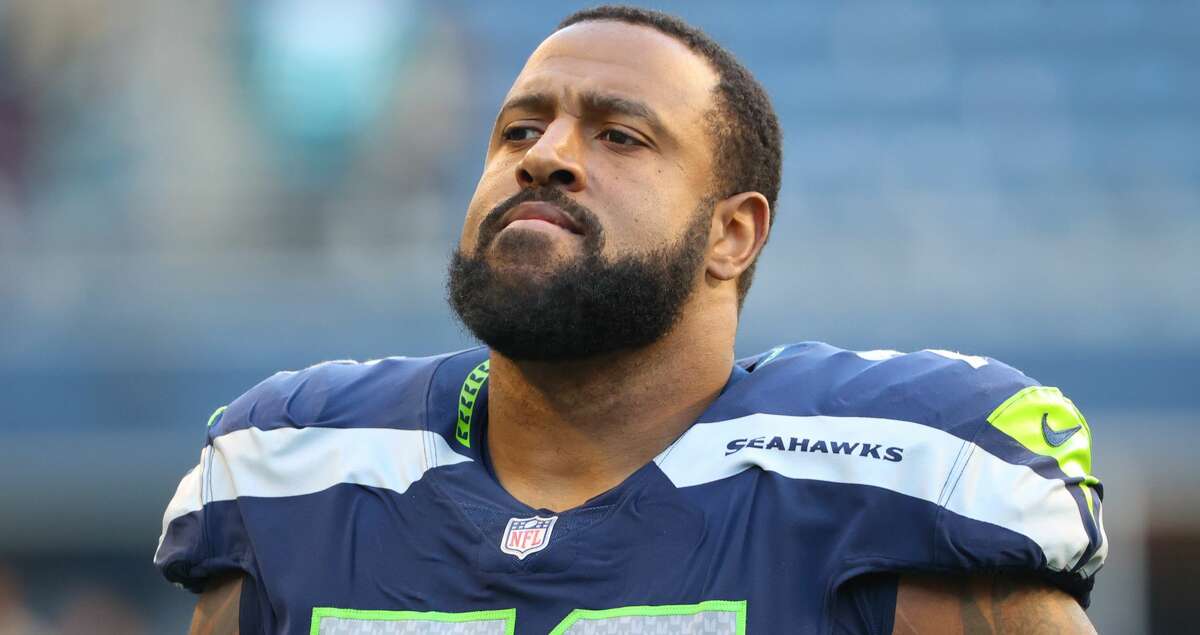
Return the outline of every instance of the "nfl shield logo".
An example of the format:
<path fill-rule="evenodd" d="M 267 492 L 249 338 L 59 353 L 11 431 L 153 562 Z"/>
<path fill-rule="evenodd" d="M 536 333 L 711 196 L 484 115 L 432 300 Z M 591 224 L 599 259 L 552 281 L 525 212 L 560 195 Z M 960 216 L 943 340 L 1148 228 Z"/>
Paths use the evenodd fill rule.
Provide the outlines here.
<path fill-rule="evenodd" d="M 513 518 L 509 520 L 501 541 L 501 550 L 522 560 L 529 554 L 542 550 L 548 545 L 557 516 L 546 518 L 536 516 L 529 518 Z"/>

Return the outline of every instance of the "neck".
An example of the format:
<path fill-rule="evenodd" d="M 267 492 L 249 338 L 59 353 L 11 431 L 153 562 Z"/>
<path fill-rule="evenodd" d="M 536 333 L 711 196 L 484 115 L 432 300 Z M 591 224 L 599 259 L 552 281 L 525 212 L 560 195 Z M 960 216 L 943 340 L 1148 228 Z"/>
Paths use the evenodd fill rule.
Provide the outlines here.
<path fill-rule="evenodd" d="M 717 396 L 728 379 L 733 363 L 733 334 L 701 320 L 684 320 L 659 341 L 643 349 L 615 353 L 580 361 L 550 363 L 514 361 L 492 351 L 489 378 L 488 415 L 488 446 L 492 465 L 502 485 L 517 499 L 532 507 L 560 511 L 574 507 L 618 485 L 675 441 Z"/>

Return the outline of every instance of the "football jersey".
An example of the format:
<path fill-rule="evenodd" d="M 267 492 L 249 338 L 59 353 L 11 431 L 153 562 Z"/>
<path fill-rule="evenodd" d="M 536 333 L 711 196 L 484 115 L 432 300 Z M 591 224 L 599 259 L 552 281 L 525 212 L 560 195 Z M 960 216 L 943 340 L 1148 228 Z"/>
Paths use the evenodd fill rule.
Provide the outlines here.
<path fill-rule="evenodd" d="M 417 633 L 522 634 L 679 633 L 830 633 L 850 609 L 890 633 L 896 573 L 1032 573 L 1076 596 L 1084 606 L 1107 549 L 1101 522 L 1102 485 L 1091 474 L 1091 430 L 1074 405 L 1060 393 L 995 360 L 942 351 L 846 351 L 823 343 L 799 343 L 736 362 L 720 395 L 676 441 L 616 487 L 573 509 L 558 512 L 526 506 L 501 487 L 490 466 L 486 447 L 488 350 L 480 348 L 429 358 L 390 358 L 363 363 L 331 362 L 269 378 L 212 416 L 198 465 L 184 477 L 165 513 L 155 564 L 168 579 L 197 591 L 215 574 L 243 572 L 242 632 L 301 634 Z M 871 585 L 847 603 L 846 590 L 867 579 L 892 580 L 891 596 Z"/>

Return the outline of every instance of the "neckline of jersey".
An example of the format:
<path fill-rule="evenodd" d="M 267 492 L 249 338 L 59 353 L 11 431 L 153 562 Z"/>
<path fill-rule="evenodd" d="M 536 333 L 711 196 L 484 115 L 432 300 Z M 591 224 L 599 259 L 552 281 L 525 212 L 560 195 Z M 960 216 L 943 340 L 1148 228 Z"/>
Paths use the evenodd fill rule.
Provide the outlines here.
<path fill-rule="evenodd" d="M 739 364 L 733 363 L 725 384 L 719 393 L 679 436 L 656 456 L 638 468 L 618 484 L 574 507 L 559 511 L 529 506 L 515 497 L 501 484 L 492 464 L 487 441 L 488 413 L 488 391 L 490 382 L 486 380 L 481 385 L 476 399 L 471 431 L 474 461 L 482 471 L 489 488 L 493 489 L 495 496 L 487 497 L 493 502 L 501 505 L 507 511 L 537 515 L 560 516 L 618 504 L 624 497 L 634 492 L 657 468 L 658 459 L 668 454 L 675 446 L 698 422 L 703 421 L 732 387 L 751 374 Z"/>

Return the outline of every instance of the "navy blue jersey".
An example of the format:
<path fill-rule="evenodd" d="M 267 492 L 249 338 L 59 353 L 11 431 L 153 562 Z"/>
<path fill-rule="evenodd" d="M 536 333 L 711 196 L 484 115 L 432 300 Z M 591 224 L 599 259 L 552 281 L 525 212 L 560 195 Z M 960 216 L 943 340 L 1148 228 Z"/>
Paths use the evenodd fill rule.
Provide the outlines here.
<path fill-rule="evenodd" d="M 1100 520 L 1102 488 L 1090 472 L 1091 429 L 1065 396 L 994 360 L 945 352 L 845 351 L 822 343 L 801 343 L 737 362 L 721 394 L 677 441 L 615 488 L 572 510 L 557 512 L 525 506 L 501 488 L 486 459 L 487 349 L 480 348 L 431 358 L 391 358 L 364 363 L 330 362 L 297 372 L 278 373 L 213 415 L 199 465 L 184 477 L 165 515 L 155 563 L 168 579 L 198 591 L 212 575 L 243 572 L 242 632 L 289 633 L 810 633 L 890 631 L 897 575 L 906 572 L 1031 572 L 1075 595 L 1084 605 L 1107 549 Z"/>

